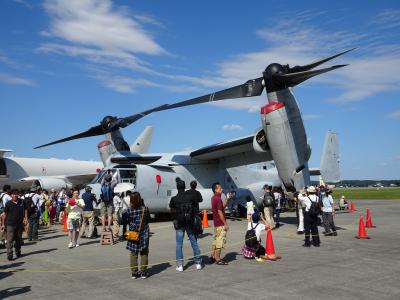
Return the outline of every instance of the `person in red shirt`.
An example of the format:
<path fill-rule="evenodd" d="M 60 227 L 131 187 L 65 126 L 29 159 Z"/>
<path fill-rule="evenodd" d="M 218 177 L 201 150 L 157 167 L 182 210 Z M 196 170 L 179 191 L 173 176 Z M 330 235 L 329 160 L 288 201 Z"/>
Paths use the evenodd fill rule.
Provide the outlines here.
<path fill-rule="evenodd" d="M 212 185 L 212 190 L 214 194 L 211 200 L 213 217 L 214 227 L 214 240 L 212 246 L 212 255 L 210 258 L 210 262 L 215 263 L 219 265 L 227 265 L 227 262 L 221 259 L 221 251 L 224 247 L 226 243 L 226 237 L 229 226 L 226 219 L 224 210 L 232 198 L 232 194 L 228 192 L 225 202 L 222 201 L 221 196 L 223 190 L 220 183 L 217 182 Z"/>

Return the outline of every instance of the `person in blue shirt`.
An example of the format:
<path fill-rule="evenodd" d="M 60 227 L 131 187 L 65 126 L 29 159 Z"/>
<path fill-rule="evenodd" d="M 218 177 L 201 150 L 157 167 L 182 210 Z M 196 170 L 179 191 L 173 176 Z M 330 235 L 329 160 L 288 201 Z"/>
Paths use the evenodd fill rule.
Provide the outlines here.
<path fill-rule="evenodd" d="M 329 190 L 325 190 L 327 191 L 321 191 L 322 205 L 323 205 L 322 210 L 322 217 L 325 230 L 324 235 L 326 236 L 330 236 L 332 235 L 337 236 L 336 228 L 334 222 L 333 218 L 335 214 L 335 211 L 333 206 L 334 204 L 333 199 L 331 195 L 331 191 Z"/>
<path fill-rule="evenodd" d="M 92 188 L 90 186 L 86 186 L 85 191 L 86 192 L 82 194 L 82 199 L 84 200 L 85 204 L 85 206 L 83 210 L 83 220 L 80 231 L 80 237 L 95 238 L 95 236 L 93 236 L 94 228 L 94 213 L 93 202 L 97 202 L 96 195 L 91 192 Z"/>

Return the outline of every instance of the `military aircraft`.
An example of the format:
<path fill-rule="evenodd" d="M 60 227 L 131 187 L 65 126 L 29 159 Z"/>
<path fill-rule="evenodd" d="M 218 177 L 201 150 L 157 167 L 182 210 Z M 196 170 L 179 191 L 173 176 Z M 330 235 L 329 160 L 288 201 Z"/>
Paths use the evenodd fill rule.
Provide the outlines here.
<path fill-rule="evenodd" d="M 32 186 L 40 187 L 49 190 L 53 189 L 57 190 L 90 183 L 103 168 L 103 163 L 99 161 L 85 161 L 69 159 L 64 160 L 52 158 L 50 159 L 19 157 L 4 157 L 4 154 L 13 151 L 8 149 L 0 149 L 0 188 L 7 184 L 15 188 L 24 190 L 28 189 Z M 141 134 L 133 143 L 130 148 L 134 153 L 145 153 L 149 150 L 149 145 L 153 132 L 153 127 L 147 126 Z"/>
<path fill-rule="evenodd" d="M 92 182 L 94 188 L 98 187 L 107 169 L 111 169 L 120 182 L 129 182 L 134 184 L 136 188 L 142 195 L 152 212 L 169 212 L 169 199 L 177 193 L 175 187 L 177 178 L 188 182 L 194 179 L 198 181 L 198 190 L 202 193 L 204 201 L 200 208 L 210 208 L 211 184 L 217 181 L 221 182 L 225 189 L 235 189 L 237 198 L 250 197 L 257 202 L 262 193 L 261 189 L 264 184 L 278 185 L 282 184 L 287 191 L 294 191 L 310 184 L 310 171 L 308 166 L 311 150 L 307 142 L 306 134 L 300 110 L 292 91 L 293 87 L 314 76 L 346 66 L 340 65 L 314 70 L 319 65 L 353 50 L 351 49 L 307 65 L 291 67 L 276 63 L 270 64 L 259 78 L 249 80 L 243 84 L 227 89 L 199 97 L 172 104 L 166 104 L 123 118 L 108 116 L 104 117 L 100 124 L 80 133 L 36 147 L 39 148 L 81 138 L 106 134 L 106 139 L 97 146 L 105 168 Z M 259 96 L 265 87 L 269 104 L 261 108 L 261 128 L 257 129 L 255 134 L 245 137 L 213 145 L 196 150 L 173 153 L 150 154 L 133 153 L 124 139 L 120 130 L 149 114 L 155 112 L 208 102 L 237 98 Z M 275 162 L 278 177 L 274 171 L 250 169 L 243 166 L 271 160 Z"/>

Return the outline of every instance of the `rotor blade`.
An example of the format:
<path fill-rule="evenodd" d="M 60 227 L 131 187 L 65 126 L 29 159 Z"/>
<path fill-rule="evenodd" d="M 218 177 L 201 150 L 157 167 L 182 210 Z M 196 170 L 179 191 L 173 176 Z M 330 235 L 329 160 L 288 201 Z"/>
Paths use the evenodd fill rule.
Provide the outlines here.
<path fill-rule="evenodd" d="M 169 105 L 167 104 L 163 104 L 163 105 L 147 110 L 140 113 L 135 114 L 127 117 L 123 118 L 122 119 L 124 123 L 122 126 L 122 123 L 120 127 L 124 127 L 123 128 L 129 125 L 147 115 L 154 112 L 159 111 L 165 110 Z"/>
<path fill-rule="evenodd" d="M 293 73 L 302 72 L 307 71 L 313 69 L 318 66 L 328 61 L 345 54 L 356 49 L 357 48 L 354 48 L 347 50 L 335 55 L 329 57 L 303 66 L 296 66 L 292 68 L 290 68 L 290 72 Z"/>
<path fill-rule="evenodd" d="M 118 130 L 120 128 L 124 128 L 129 125 L 147 115 L 153 112 L 162 110 L 169 104 L 165 104 L 160 106 L 150 109 L 140 113 L 129 116 L 125 118 L 121 118 L 114 120 L 112 125 L 109 129 L 104 129 L 102 125 L 98 125 L 94 127 L 92 127 L 88 130 L 75 135 L 58 140 L 42 145 L 33 148 L 36 149 L 64 142 L 82 138 L 100 135 L 110 132 Z"/>
<path fill-rule="evenodd" d="M 292 87 L 301 83 L 315 76 L 334 70 L 343 67 L 347 66 L 347 64 L 343 65 L 337 65 L 330 67 L 322 69 L 306 71 L 302 72 L 293 73 L 278 75 L 274 75 L 273 78 L 280 81 L 284 82 L 288 86 Z"/>
<path fill-rule="evenodd" d="M 187 100 L 173 104 L 168 105 L 167 107 L 161 110 L 170 109 L 198 104 L 207 102 L 220 101 L 218 100 L 232 99 L 246 97 L 259 96 L 262 92 L 264 87 L 262 83 L 263 77 L 250 80 L 243 84 L 227 89 L 210 94 Z"/>
<path fill-rule="evenodd" d="M 59 143 L 60 143 L 72 140 L 77 139 L 94 136 L 101 135 L 103 134 L 103 130 L 101 125 L 96 125 L 98 126 L 92 127 L 88 130 L 72 136 L 61 139 L 42 145 L 36 147 L 33 149 L 36 149 Z"/>

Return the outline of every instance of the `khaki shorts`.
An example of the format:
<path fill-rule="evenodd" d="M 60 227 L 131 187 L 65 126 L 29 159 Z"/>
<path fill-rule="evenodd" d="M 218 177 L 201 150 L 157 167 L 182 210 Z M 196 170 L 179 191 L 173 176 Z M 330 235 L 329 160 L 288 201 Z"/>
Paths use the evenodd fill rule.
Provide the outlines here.
<path fill-rule="evenodd" d="M 106 216 L 106 215 L 111 217 L 113 212 L 113 206 L 111 202 L 108 203 L 102 202 L 101 205 L 100 215 L 102 216 Z"/>
<path fill-rule="evenodd" d="M 226 243 L 226 238 L 227 232 L 224 228 L 224 226 L 214 227 L 214 240 L 212 245 L 215 246 L 216 249 L 219 249 L 224 248 L 224 247 Z"/>

